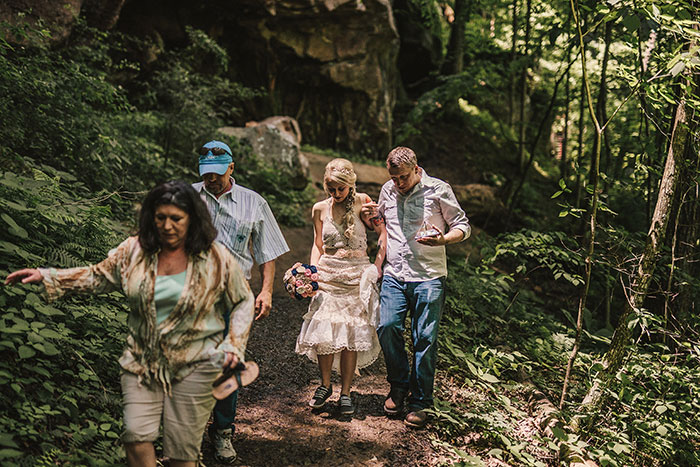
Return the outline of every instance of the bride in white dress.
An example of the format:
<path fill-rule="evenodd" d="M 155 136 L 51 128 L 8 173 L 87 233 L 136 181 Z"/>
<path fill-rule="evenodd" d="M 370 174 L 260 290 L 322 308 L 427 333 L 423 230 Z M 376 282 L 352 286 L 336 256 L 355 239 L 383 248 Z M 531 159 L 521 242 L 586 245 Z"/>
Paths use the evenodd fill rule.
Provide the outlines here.
<path fill-rule="evenodd" d="M 309 263 L 317 266 L 319 277 L 319 291 L 312 299 L 296 343 L 296 352 L 307 356 L 318 363 L 321 375 L 321 385 L 317 388 L 309 405 L 316 408 L 322 407 L 332 393 L 331 376 L 332 369 L 340 372 L 342 385 L 339 402 L 341 415 L 351 415 L 356 410 L 350 396 L 350 389 L 355 369 L 366 367 L 375 361 L 380 351 L 376 330 L 379 317 L 379 300 L 377 284 L 385 254 L 386 233 L 382 222 L 374 222 L 360 212 L 362 205 L 371 202 L 370 196 L 355 191 L 356 175 L 350 162 L 344 159 L 334 159 L 326 165 L 324 177 L 324 189 L 330 197 L 315 204 L 312 210 L 314 229 L 314 240 Z M 374 264 L 370 263 L 367 253 L 367 240 L 365 226 L 375 229 L 379 235 L 378 252 Z"/>

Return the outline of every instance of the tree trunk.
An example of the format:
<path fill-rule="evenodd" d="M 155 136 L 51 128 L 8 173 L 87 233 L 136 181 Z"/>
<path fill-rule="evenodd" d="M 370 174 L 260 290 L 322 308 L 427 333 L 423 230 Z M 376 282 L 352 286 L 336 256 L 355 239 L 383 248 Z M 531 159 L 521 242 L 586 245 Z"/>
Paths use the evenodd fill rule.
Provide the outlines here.
<path fill-rule="evenodd" d="M 524 41 L 523 58 L 524 62 L 521 68 L 520 79 L 520 88 L 519 127 L 518 156 L 517 161 L 519 173 L 523 173 L 525 168 L 525 149 L 526 131 L 527 127 L 525 119 L 525 112 L 527 96 L 527 75 L 529 67 L 529 58 L 530 24 L 532 0 L 526 0 L 525 32 Z"/>
<path fill-rule="evenodd" d="M 655 208 L 644 251 L 637 266 L 630 288 L 628 301 L 615 329 L 610 347 L 603 360 L 604 371 L 602 381 L 604 385 L 613 377 L 621 367 L 629 346 L 632 330 L 629 325 L 629 321 L 642 306 L 652 277 L 656 266 L 657 256 L 662 246 L 669 219 L 670 209 L 679 179 L 679 160 L 684 154 L 689 138 L 689 132 L 686 123 L 685 100 L 681 99 L 677 105 L 670 142 Z M 601 392 L 598 385 L 593 385 L 582 404 L 597 406 L 602 402 Z"/>
<path fill-rule="evenodd" d="M 561 179 L 566 179 L 568 176 L 568 146 L 569 130 L 570 108 L 571 95 L 570 84 L 570 70 L 567 69 L 565 81 L 565 102 L 564 125 L 561 145 L 560 172 Z"/>
<path fill-rule="evenodd" d="M 455 18 L 452 25 L 449 38 L 446 57 L 442 67 L 442 74 L 454 74 L 461 73 L 463 69 L 464 44 L 466 24 L 469 23 L 472 0 L 455 0 Z"/>
<path fill-rule="evenodd" d="M 604 40 L 605 44 L 601 72 L 601 80 L 599 88 L 598 100 L 597 107 L 598 119 L 603 126 L 603 132 L 602 139 L 604 143 L 604 149 L 601 154 L 603 172 L 609 175 L 609 170 L 611 153 L 608 135 L 605 124 L 608 120 L 607 111 L 607 99 L 608 95 L 607 76 L 610 54 L 610 47 L 612 40 L 613 21 L 609 21 L 605 25 Z"/>
<path fill-rule="evenodd" d="M 568 385 L 580 345 L 582 332 L 583 316 L 587 301 L 587 297 L 590 287 L 593 263 L 593 257 L 595 245 L 595 236 L 597 225 L 596 219 L 597 215 L 599 194 L 598 190 L 601 138 L 603 131 L 598 120 L 593 106 L 586 64 L 586 56 L 584 52 L 584 41 L 581 24 L 577 10 L 574 4 L 574 0 L 570 0 L 574 23 L 576 24 L 579 42 L 581 49 L 582 81 L 589 113 L 595 128 L 595 137 L 594 148 L 597 148 L 592 157 L 591 170 L 592 174 L 591 180 L 592 192 L 590 205 L 588 210 L 589 226 L 588 234 L 583 237 L 586 247 L 584 283 L 579 300 L 576 327 L 576 332 L 573 347 L 567 365 L 559 407 L 563 408 L 566 398 Z"/>
<path fill-rule="evenodd" d="M 586 84 L 582 81 L 580 90 L 579 111 L 579 116 L 577 142 L 578 147 L 577 156 L 578 167 L 577 169 L 575 191 L 574 189 L 575 199 L 574 205 L 576 209 L 580 209 L 583 196 L 583 178 L 580 170 L 585 159 L 584 142 L 585 124 L 586 94 Z M 582 56 L 585 56 L 586 51 L 585 42 L 581 46 L 581 52 Z"/>
<path fill-rule="evenodd" d="M 700 150 L 697 135 L 693 144 L 688 144 L 684 159 L 686 163 L 681 172 L 679 190 L 682 195 L 678 216 L 678 229 L 676 242 L 677 256 L 679 258 L 678 269 L 684 272 L 689 277 L 700 277 L 700 246 L 697 241 L 700 236 L 700 184 L 697 178 L 700 173 Z M 698 311 L 694 302 L 692 286 L 685 281 L 678 285 L 677 295 L 675 302 L 676 318 L 681 322 L 694 321 Z M 690 122 L 689 135 L 696 135 L 700 124 L 698 120 L 700 117 L 696 115 L 694 120 Z M 700 79 L 696 79 L 695 89 L 700 89 Z"/>
<path fill-rule="evenodd" d="M 517 8 L 518 4 L 518 0 L 513 0 L 512 7 L 512 38 L 510 56 L 511 68 L 516 59 L 517 55 L 518 20 Z M 514 123 L 514 115 L 515 111 L 514 107 L 515 103 L 515 70 L 511 69 L 509 76 L 509 85 L 508 108 L 509 109 L 508 120 L 509 126 L 512 127 Z"/>
<path fill-rule="evenodd" d="M 605 27 L 604 38 L 604 52 L 601 67 L 600 80 L 596 105 L 595 112 L 597 120 L 603 124 L 607 121 L 607 114 L 606 110 L 607 102 L 607 71 L 609 59 L 609 51 L 611 39 L 612 27 L 612 21 L 607 21 L 604 26 Z M 600 144 L 602 143 L 602 138 L 595 138 L 592 152 L 595 154 L 601 152 Z M 594 161 L 592 157 L 591 162 L 591 169 L 589 172 L 589 185 L 593 186 L 593 178 L 598 177 L 598 173 L 595 173 L 593 169 Z"/>

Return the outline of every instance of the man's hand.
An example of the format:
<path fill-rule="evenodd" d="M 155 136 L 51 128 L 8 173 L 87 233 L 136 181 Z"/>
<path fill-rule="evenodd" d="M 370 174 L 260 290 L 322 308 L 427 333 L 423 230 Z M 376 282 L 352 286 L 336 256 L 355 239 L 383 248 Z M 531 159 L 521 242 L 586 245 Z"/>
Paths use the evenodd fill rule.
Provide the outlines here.
<path fill-rule="evenodd" d="M 437 231 L 438 235 L 426 237 L 421 237 L 415 240 L 419 243 L 430 246 L 437 246 L 446 245 L 447 241 L 442 231 L 437 227 L 433 224 L 430 226 Z"/>
<path fill-rule="evenodd" d="M 255 309 L 256 313 L 255 320 L 267 317 L 269 315 L 271 308 L 272 296 L 271 292 L 261 291 L 257 297 L 255 301 Z"/>
<path fill-rule="evenodd" d="M 365 203 L 361 206 L 360 214 L 362 218 L 368 220 L 376 216 L 378 212 L 377 210 L 378 204 L 374 202 L 370 201 L 370 202 Z"/>

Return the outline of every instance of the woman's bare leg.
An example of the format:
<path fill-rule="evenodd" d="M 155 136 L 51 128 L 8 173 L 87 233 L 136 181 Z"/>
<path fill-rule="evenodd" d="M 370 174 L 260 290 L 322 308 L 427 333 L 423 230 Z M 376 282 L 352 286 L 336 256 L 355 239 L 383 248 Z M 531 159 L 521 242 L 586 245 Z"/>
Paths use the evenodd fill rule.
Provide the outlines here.
<path fill-rule="evenodd" d="M 134 442 L 132 443 L 125 443 L 124 445 L 127 457 L 127 462 L 130 467 L 156 467 L 156 458 L 153 443 L 149 442 Z"/>
<path fill-rule="evenodd" d="M 341 391 L 341 395 L 350 395 L 350 391 L 357 361 L 357 351 L 343 350 L 341 353 L 340 367 L 341 371 L 341 380 L 342 384 Z"/>
<path fill-rule="evenodd" d="M 318 362 L 319 368 L 321 375 L 321 384 L 327 388 L 330 388 L 331 384 L 331 372 L 334 358 L 334 354 L 330 354 L 326 355 L 317 355 Z"/>

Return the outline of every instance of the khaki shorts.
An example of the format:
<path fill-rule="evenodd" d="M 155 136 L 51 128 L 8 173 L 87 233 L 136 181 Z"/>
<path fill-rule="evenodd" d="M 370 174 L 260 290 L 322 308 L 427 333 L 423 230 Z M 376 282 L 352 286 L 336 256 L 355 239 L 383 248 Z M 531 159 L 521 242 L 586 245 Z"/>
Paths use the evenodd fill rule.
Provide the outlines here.
<path fill-rule="evenodd" d="M 166 394 L 158 383 L 151 386 L 140 385 L 136 375 L 124 371 L 121 376 L 124 416 L 124 432 L 122 436 L 122 443 L 140 442 L 154 442 L 158 437 L 161 418 L 163 422 L 163 455 L 175 460 L 190 461 L 198 461 L 202 436 L 211 412 L 216 401 L 212 395 L 212 383 L 221 371 L 207 361 L 198 364 L 192 373 L 172 385 L 172 395 Z"/>

